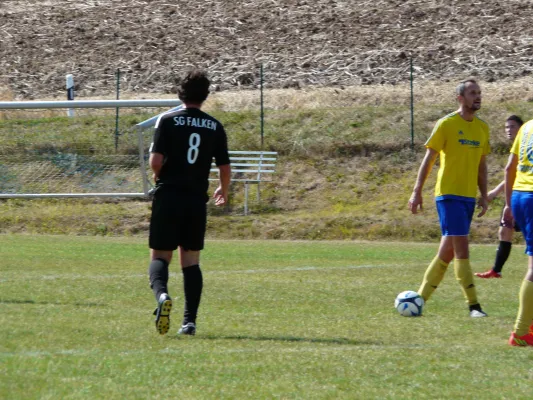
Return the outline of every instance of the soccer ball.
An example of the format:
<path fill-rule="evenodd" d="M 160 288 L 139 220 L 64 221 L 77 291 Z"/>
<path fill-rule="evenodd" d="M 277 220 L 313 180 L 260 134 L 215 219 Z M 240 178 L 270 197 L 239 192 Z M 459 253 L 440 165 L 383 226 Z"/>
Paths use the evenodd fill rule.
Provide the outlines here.
<path fill-rule="evenodd" d="M 410 317 L 421 316 L 424 304 L 424 300 L 417 292 L 411 291 L 403 291 L 396 297 L 394 305 L 397 311 L 403 316 Z"/>

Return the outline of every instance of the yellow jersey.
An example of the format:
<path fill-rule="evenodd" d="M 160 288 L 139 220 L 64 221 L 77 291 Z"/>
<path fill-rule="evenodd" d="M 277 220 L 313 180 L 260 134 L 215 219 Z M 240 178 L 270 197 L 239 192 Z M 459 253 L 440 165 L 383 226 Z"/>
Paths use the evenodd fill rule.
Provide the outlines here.
<path fill-rule="evenodd" d="M 477 194 L 479 165 L 481 157 L 490 153 L 489 132 L 488 124 L 476 117 L 471 121 L 467 121 L 460 116 L 457 111 L 440 119 L 436 124 L 430 137 L 424 145 L 440 153 L 440 163 L 435 190 L 435 196 L 457 196 L 475 198 Z"/>
<path fill-rule="evenodd" d="M 530 120 L 523 125 L 518 132 L 510 152 L 518 156 L 518 162 L 515 181 L 513 186 L 513 190 L 524 191 L 533 191 L 533 120 Z"/>

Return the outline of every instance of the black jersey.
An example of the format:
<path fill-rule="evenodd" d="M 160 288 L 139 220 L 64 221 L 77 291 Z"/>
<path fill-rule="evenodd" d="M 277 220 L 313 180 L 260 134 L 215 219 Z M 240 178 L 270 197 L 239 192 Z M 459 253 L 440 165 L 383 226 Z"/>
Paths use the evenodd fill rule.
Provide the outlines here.
<path fill-rule="evenodd" d="M 181 193 L 206 195 L 209 184 L 208 180 L 212 162 L 214 157 L 217 166 L 230 164 L 228 152 L 226 133 L 221 123 L 206 113 L 196 108 L 190 108 L 164 114 L 160 116 L 156 124 L 154 137 L 150 152 L 159 153 L 165 157 L 156 185 L 174 185 Z"/>

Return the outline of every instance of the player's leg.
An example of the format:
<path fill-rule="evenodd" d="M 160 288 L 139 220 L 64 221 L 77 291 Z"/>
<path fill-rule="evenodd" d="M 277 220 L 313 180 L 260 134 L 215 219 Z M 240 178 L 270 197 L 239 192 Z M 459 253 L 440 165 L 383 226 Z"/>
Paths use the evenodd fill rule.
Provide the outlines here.
<path fill-rule="evenodd" d="M 184 308 L 184 315 L 181 329 L 180 329 L 179 333 L 193 335 L 196 333 L 196 321 L 203 289 L 203 276 L 200 267 L 200 251 L 191 251 L 180 248 L 180 255 L 183 277 L 184 295 L 185 299 Z"/>
<path fill-rule="evenodd" d="M 424 299 L 424 301 L 427 301 L 441 282 L 444 276 L 450 262 L 453 258 L 453 247 L 451 237 L 447 236 L 442 236 L 437 256 L 432 260 L 427 268 L 421 285 L 418 292 Z"/>
<path fill-rule="evenodd" d="M 166 251 L 150 249 L 151 262 L 150 263 L 148 272 L 149 274 L 150 286 L 153 292 L 157 302 L 163 293 L 168 294 L 169 265 L 172 259 L 173 251 Z"/>
<path fill-rule="evenodd" d="M 469 233 L 475 207 L 475 203 L 474 199 L 451 199 L 442 203 L 444 219 L 441 224 L 444 233 L 451 237 L 454 255 L 454 269 L 456 278 L 460 284 L 468 304 L 471 317 L 483 317 L 487 316 L 482 310 L 478 300 L 469 258 Z"/>
<path fill-rule="evenodd" d="M 470 316 L 473 317 L 483 317 L 488 316 L 482 310 L 477 297 L 477 293 L 469 258 L 469 240 L 468 236 L 453 236 L 453 242 L 455 254 L 454 267 L 455 276 L 461 287 L 469 308 Z"/>
<path fill-rule="evenodd" d="M 427 301 L 443 279 L 448 266 L 454 256 L 452 239 L 448 236 L 450 235 L 449 229 L 450 221 L 454 220 L 454 212 L 453 201 L 448 199 L 437 199 L 436 204 L 442 236 L 437 256 L 431 262 L 426 270 L 422 283 L 418 291 L 419 294 Z"/>
<path fill-rule="evenodd" d="M 513 192 L 512 199 L 512 207 L 513 215 L 516 221 L 521 228 L 526 242 L 526 254 L 528 254 L 528 270 L 521 286 L 519 297 L 519 308 L 513 332 L 509 340 L 509 344 L 516 346 L 533 346 L 533 336 L 530 332 L 533 318 L 533 193 L 529 192 Z"/>
<path fill-rule="evenodd" d="M 514 224 L 512 226 L 508 226 L 507 223 L 501 222 L 498 234 L 499 234 L 499 243 L 496 254 L 494 264 L 492 268 L 485 272 L 474 274 L 479 277 L 487 279 L 494 278 L 501 278 L 501 273 L 502 269 L 510 254 L 512 245 L 513 233 L 515 229 Z"/>
<path fill-rule="evenodd" d="M 170 326 L 170 314 L 172 307 L 172 300 L 168 292 L 169 266 L 173 252 L 169 251 L 157 250 L 151 249 L 151 261 L 149 267 L 149 274 L 150 284 L 157 302 L 157 306 L 154 312 L 156 330 L 162 335 L 166 334 L 169 330 Z"/>
<path fill-rule="evenodd" d="M 204 242 L 207 219 L 206 203 L 204 198 L 190 198 L 185 208 L 186 212 L 184 215 L 184 225 L 187 233 L 180 242 L 180 260 L 182 269 L 185 301 L 184 308 L 184 316 L 181 329 L 178 333 L 192 335 L 196 334 L 196 321 L 203 289 L 203 277 L 200 265 L 200 252 L 204 247 Z"/>
<path fill-rule="evenodd" d="M 514 229 L 514 227 L 502 226 L 500 229 L 500 241 L 497 252 L 494 266 L 493 267 L 493 271 L 497 273 L 501 278 L 501 272 L 505 263 L 509 257 L 511 251 Z"/>
<path fill-rule="evenodd" d="M 157 331 L 161 334 L 166 334 L 170 326 L 170 314 L 172 306 L 172 300 L 168 293 L 169 265 L 172 259 L 173 252 L 177 247 L 177 243 L 179 239 L 175 234 L 174 223 L 175 225 L 175 217 L 173 208 L 176 204 L 173 194 L 167 190 L 158 190 L 155 195 L 152 205 L 152 211 L 150 223 L 149 244 L 151 251 L 151 259 L 148 271 L 149 274 L 150 284 L 157 302 L 157 307 L 153 314 L 156 315 L 155 324 Z"/>
<path fill-rule="evenodd" d="M 533 319 L 533 256 L 528 256 L 528 271 L 522 283 L 519 295 L 519 308 L 513 331 L 509 340 L 509 344 L 516 346 L 533 346 L 533 336 L 531 333 L 531 327 Z"/>

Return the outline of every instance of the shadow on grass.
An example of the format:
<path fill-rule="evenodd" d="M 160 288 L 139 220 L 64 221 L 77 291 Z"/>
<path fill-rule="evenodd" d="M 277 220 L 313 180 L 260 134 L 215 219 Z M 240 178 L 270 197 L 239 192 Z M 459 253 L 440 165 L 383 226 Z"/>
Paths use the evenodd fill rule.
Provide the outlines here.
<path fill-rule="evenodd" d="M 44 305 L 51 305 L 70 306 L 75 305 L 73 306 L 88 307 L 102 307 L 107 305 L 98 303 L 83 303 L 77 302 L 71 303 L 63 302 L 48 302 L 44 301 L 24 300 L 12 300 L 0 299 L 0 304 L 21 304 Z"/>
<path fill-rule="evenodd" d="M 240 340 L 263 341 L 299 342 L 345 345 L 382 345 L 383 342 L 366 340 L 357 340 L 345 338 L 311 338 L 288 336 L 262 336 L 240 335 L 220 335 L 222 336 L 214 335 L 202 335 L 196 337 L 197 339 L 216 340 Z"/>

